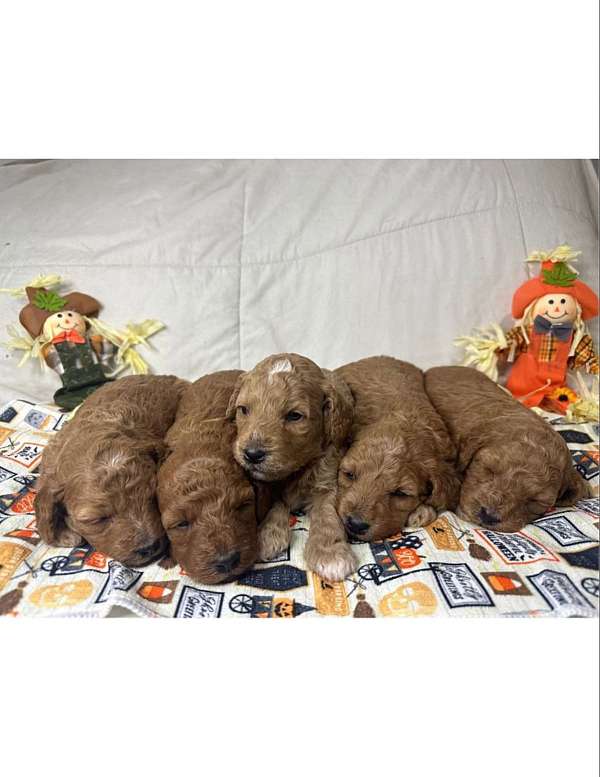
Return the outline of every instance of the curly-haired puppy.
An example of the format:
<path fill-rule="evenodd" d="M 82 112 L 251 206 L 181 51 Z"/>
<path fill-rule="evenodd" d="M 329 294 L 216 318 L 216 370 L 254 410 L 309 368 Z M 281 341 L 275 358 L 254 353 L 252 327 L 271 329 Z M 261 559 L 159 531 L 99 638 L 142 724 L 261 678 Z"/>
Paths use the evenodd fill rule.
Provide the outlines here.
<path fill-rule="evenodd" d="M 270 487 L 261 483 L 253 484 L 245 471 L 234 459 L 232 449 L 236 433 L 235 427 L 225 416 L 228 403 L 240 371 L 224 371 L 202 377 L 185 390 L 176 421 L 166 437 L 169 454 L 158 473 L 158 497 L 163 523 L 170 541 L 170 556 L 195 580 L 202 583 L 218 584 L 238 576 L 252 566 L 257 557 L 257 522 L 265 516 L 270 506 Z"/>
<path fill-rule="evenodd" d="M 174 420 L 182 391 L 186 383 L 173 376 L 128 376 L 102 386 L 84 401 L 74 417 L 52 439 L 43 454 L 39 486 L 35 502 L 38 529 L 43 540 L 51 545 L 74 546 L 86 541 L 98 550 L 129 566 L 141 566 L 151 562 L 164 553 L 166 541 L 156 500 L 156 476 L 158 463 L 164 449 L 164 436 Z"/>
<path fill-rule="evenodd" d="M 452 366 L 429 369 L 425 377 L 426 389 L 432 402 L 444 420 L 458 451 L 458 464 L 463 477 L 458 513 L 462 518 L 501 532 L 519 531 L 528 523 L 535 520 L 556 504 L 570 505 L 588 494 L 587 485 L 574 468 L 567 444 L 546 422 L 516 400 L 483 374 L 472 368 Z"/>
<path fill-rule="evenodd" d="M 429 401 L 425 392 L 423 373 L 413 365 L 387 356 L 378 356 L 363 359 L 339 368 L 335 371 L 351 389 L 355 402 L 351 444 L 339 467 L 337 509 L 350 536 L 366 540 L 376 540 L 395 535 L 406 527 L 423 526 L 435 519 L 438 511 L 455 508 L 460 485 L 454 464 L 456 452 L 442 420 Z"/>
<path fill-rule="evenodd" d="M 259 538 L 261 558 L 272 558 L 288 546 L 290 540 L 289 511 L 310 511 L 311 523 L 305 551 L 306 565 L 326 580 L 341 580 L 354 571 L 356 563 L 335 508 L 337 470 L 341 449 L 350 431 L 353 403 L 351 394 L 341 379 L 329 371 L 321 369 L 308 358 L 293 353 L 283 353 L 268 357 L 239 379 L 229 405 L 229 417 L 235 420 L 238 432 L 233 451 L 237 460 L 256 481 L 279 481 L 281 498 L 271 509 L 260 531 Z"/>

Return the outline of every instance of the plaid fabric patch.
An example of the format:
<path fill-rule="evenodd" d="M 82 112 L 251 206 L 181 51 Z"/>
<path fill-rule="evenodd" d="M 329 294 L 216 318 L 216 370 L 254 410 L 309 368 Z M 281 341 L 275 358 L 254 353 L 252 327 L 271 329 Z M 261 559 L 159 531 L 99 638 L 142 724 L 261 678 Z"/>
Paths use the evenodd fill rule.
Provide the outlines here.
<path fill-rule="evenodd" d="M 587 371 L 598 375 L 598 358 L 595 352 L 593 342 L 591 336 L 586 333 L 581 339 L 576 348 L 572 363 L 572 367 L 576 369 L 582 367 L 586 367 Z"/>
<path fill-rule="evenodd" d="M 556 354 L 556 338 L 551 334 L 545 334 L 540 339 L 540 345 L 538 358 L 540 362 L 546 362 L 544 363 L 552 362 Z"/>
<path fill-rule="evenodd" d="M 506 341 L 509 347 L 515 346 L 515 353 L 525 352 L 527 349 L 527 343 L 520 327 L 514 327 L 507 332 L 505 336 Z"/>

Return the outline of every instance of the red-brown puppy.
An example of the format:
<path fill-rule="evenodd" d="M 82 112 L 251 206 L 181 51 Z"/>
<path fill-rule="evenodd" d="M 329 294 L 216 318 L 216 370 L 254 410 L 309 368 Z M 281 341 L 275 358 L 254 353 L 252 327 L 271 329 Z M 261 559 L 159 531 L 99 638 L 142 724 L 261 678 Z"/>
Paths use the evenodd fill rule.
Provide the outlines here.
<path fill-rule="evenodd" d="M 339 368 L 335 372 L 351 389 L 355 402 L 351 444 L 339 467 L 337 510 L 351 536 L 367 540 L 376 540 L 395 535 L 406 527 L 420 527 L 436 519 L 438 511 L 455 508 L 460 484 L 454 465 L 456 453 L 443 422 L 427 397 L 424 387 L 423 373 L 413 365 L 387 356 L 365 358 Z"/>
<path fill-rule="evenodd" d="M 543 420 L 484 375 L 473 368 L 451 366 L 429 369 L 425 376 L 426 389 L 432 402 L 444 420 L 458 451 L 458 461 L 463 477 L 458 513 L 464 519 L 501 532 L 514 532 L 540 517 L 555 504 L 570 505 L 588 495 L 588 487 L 573 467 L 571 456 L 564 440 Z"/>
<path fill-rule="evenodd" d="M 306 510 L 310 515 L 310 528 L 304 555 L 308 567 L 327 580 L 342 580 L 354 571 L 356 563 L 335 508 L 336 478 L 341 449 L 350 429 L 352 417 L 352 396 L 342 380 L 329 371 L 320 368 L 308 358 L 295 354 L 283 353 L 268 357 L 240 378 L 229 405 L 229 416 L 236 421 L 237 437 L 234 446 L 234 456 L 256 481 L 279 481 L 281 497 L 273 506 L 260 530 L 261 558 L 272 558 L 288 546 L 290 538 L 289 515 L 292 510 Z"/>
<path fill-rule="evenodd" d="M 74 417 L 52 439 L 43 454 L 41 475 L 35 505 L 38 529 L 43 540 L 51 545 L 74 546 L 85 540 L 95 548 L 129 566 L 140 566 L 151 562 L 164 553 L 166 540 L 156 501 L 156 473 L 164 448 L 163 438 L 174 420 L 182 391 L 187 384 L 173 376 L 148 376 L 126 376 L 102 386 L 84 401 Z"/>
<path fill-rule="evenodd" d="M 257 522 L 263 518 L 270 506 L 270 488 L 264 484 L 254 484 L 233 457 L 232 448 L 236 433 L 234 425 L 224 417 L 239 371 L 222 371 L 202 377 L 187 388 L 182 399 L 176 421 L 166 438 L 170 453 L 159 471 L 158 496 L 163 524 L 170 540 L 172 558 L 179 563 L 188 575 L 199 582 L 219 584 L 240 575 L 254 563 L 257 557 Z"/>

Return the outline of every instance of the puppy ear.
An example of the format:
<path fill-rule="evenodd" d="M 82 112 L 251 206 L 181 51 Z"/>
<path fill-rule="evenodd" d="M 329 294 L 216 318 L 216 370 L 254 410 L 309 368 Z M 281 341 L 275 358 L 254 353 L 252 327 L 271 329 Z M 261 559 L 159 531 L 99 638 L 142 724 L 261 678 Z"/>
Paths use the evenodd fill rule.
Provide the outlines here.
<path fill-rule="evenodd" d="M 423 528 L 437 519 L 437 512 L 435 508 L 429 505 L 421 504 L 409 514 L 406 525 L 406 529 Z"/>
<path fill-rule="evenodd" d="M 556 504 L 559 506 L 571 506 L 580 500 L 589 497 L 591 493 L 589 486 L 573 466 L 569 463 L 566 467 L 563 475 L 563 479 Z"/>
<path fill-rule="evenodd" d="M 274 503 L 272 488 L 268 484 L 254 481 L 252 484 L 253 486 L 255 497 L 255 505 L 257 524 L 260 524 L 264 519 Z"/>
<path fill-rule="evenodd" d="M 62 547 L 71 547 L 81 544 L 83 540 L 82 536 L 68 527 L 66 522 L 67 512 L 62 500 L 63 496 L 61 488 L 49 482 L 47 478 L 42 478 L 34 503 L 34 508 L 36 515 L 36 523 L 38 531 L 43 541 L 50 545 Z"/>
<path fill-rule="evenodd" d="M 348 386 L 340 377 L 330 370 L 322 370 L 325 379 L 323 388 L 324 392 L 323 408 L 324 430 L 327 443 L 332 444 L 337 448 L 341 448 L 348 439 L 351 432 L 354 408 L 354 399 Z"/>
<path fill-rule="evenodd" d="M 461 483 L 455 468 L 452 464 L 442 461 L 432 462 L 433 466 L 428 469 L 429 475 L 426 487 L 426 496 L 425 503 L 431 505 L 440 511 L 447 510 L 454 510 L 458 505 Z"/>
<path fill-rule="evenodd" d="M 238 396 L 239 394 L 245 373 L 242 373 L 238 378 L 236 382 L 232 393 L 229 400 L 226 412 L 226 418 L 231 421 L 235 421 Z"/>
<path fill-rule="evenodd" d="M 164 459 L 168 452 L 168 446 L 163 439 L 152 437 L 136 439 L 132 445 L 126 444 L 126 447 L 130 449 L 134 452 L 141 455 L 148 455 L 156 464 L 160 464 Z"/>

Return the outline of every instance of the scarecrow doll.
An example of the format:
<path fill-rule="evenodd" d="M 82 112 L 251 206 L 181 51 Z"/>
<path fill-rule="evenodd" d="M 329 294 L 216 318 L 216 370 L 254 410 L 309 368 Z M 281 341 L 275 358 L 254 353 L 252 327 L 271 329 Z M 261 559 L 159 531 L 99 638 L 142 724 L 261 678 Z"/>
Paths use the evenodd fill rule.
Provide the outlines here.
<path fill-rule="evenodd" d="M 101 304 L 91 296 L 76 291 L 61 297 L 55 292 L 43 288 L 25 287 L 29 303 L 20 312 L 19 321 L 31 336 L 39 339 L 40 354 L 49 367 L 57 372 L 63 385 L 54 395 L 54 402 L 65 410 L 72 410 L 97 388 L 111 379 L 107 375 L 111 368 L 111 361 L 118 348 L 100 335 L 88 333 L 87 317 L 97 316 Z"/>
<path fill-rule="evenodd" d="M 63 385 L 54 395 L 54 401 L 64 410 L 72 410 L 97 388 L 124 371 L 130 371 L 134 374 L 147 374 L 150 366 L 137 351 L 137 346 L 153 347 L 147 340 L 166 326 L 156 319 L 146 319 L 138 323 L 129 322 L 125 327 L 118 329 L 97 318 L 101 305 L 95 298 L 77 291 L 62 295 L 53 290 L 64 282 L 58 274 L 40 275 L 25 285 L 14 288 L 0 288 L 0 293 L 7 293 L 14 297 L 27 297 L 29 302 L 21 311 L 19 318 L 25 333 L 12 324 L 7 327 L 11 340 L 5 344 L 9 349 L 23 353 L 18 366 L 22 366 L 31 358 L 37 358 L 44 367 L 49 366 L 59 374 Z"/>
<path fill-rule="evenodd" d="M 512 299 L 512 315 L 518 321 L 506 334 L 497 325 L 493 325 L 493 333 L 483 333 L 483 336 L 458 338 L 455 343 L 466 347 L 467 357 L 464 363 L 474 365 L 494 379 L 498 378 L 497 366 L 498 358 L 513 363 L 506 386 L 512 395 L 528 407 L 538 407 L 543 403 L 549 409 L 564 413 L 569 404 L 578 400 L 578 395 L 566 386 L 567 369 L 583 369 L 590 374 L 598 375 L 598 359 L 591 336 L 586 330 L 584 322 L 597 316 L 599 311 L 599 298 L 591 288 L 578 279 L 578 273 L 570 263 L 580 254 L 564 244 L 551 252 L 535 251 L 527 258 L 526 262 L 540 262 L 540 274 L 528 280 L 517 289 Z"/>

